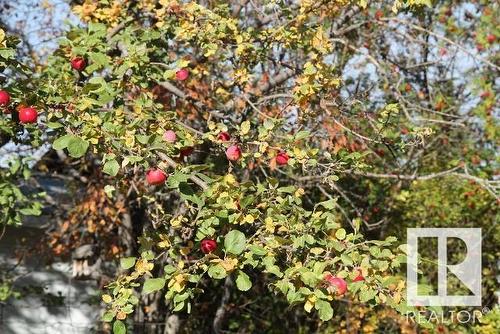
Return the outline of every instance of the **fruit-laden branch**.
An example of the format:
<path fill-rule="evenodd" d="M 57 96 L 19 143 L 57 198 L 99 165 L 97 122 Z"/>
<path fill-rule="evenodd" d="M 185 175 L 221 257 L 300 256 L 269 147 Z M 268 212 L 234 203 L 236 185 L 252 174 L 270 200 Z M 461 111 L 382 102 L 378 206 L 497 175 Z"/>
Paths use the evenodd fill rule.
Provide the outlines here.
<path fill-rule="evenodd" d="M 157 155 L 165 162 L 171 167 L 175 169 L 177 167 L 177 163 L 165 154 L 161 152 L 157 152 Z M 208 185 L 200 178 L 194 175 L 190 175 L 189 177 L 191 181 L 192 181 L 199 186 L 204 190 L 208 189 Z"/>

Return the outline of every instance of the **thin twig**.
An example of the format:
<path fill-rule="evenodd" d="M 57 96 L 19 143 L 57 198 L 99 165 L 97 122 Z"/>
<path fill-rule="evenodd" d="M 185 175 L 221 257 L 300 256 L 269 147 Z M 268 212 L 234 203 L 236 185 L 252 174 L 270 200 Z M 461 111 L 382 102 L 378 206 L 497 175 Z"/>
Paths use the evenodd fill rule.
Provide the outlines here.
<path fill-rule="evenodd" d="M 191 181 L 192 181 L 199 186 L 204 190 L 208 189 L 210 187 L 203 180 L 195 175 L 191 174 L 189 177 Z M 176 168 L 178 164 L 172 159 L 165 154 L 161 152 L 157 152 L 157 155 L 165 162 L 171 167 L 175 169 Z"/>

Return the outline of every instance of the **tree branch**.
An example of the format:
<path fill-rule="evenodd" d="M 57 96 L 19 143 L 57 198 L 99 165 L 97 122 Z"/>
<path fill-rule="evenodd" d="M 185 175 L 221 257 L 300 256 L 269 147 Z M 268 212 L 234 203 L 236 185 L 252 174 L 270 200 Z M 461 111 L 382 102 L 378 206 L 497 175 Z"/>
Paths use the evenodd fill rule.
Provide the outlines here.
<path fill-rule="evenodd" d="M 178 164 L 172 159 L 165 154 L 161 152 L 157 152 L 157 155 L 165 162 L 171 167 L 175 169 L 176 168 Z M 194 175 L 190 175 L 189 177 L 191 181 L 192 181 L 199 186 L 204 190 L 208 189 L 209 187 L 202 179 Z"/>

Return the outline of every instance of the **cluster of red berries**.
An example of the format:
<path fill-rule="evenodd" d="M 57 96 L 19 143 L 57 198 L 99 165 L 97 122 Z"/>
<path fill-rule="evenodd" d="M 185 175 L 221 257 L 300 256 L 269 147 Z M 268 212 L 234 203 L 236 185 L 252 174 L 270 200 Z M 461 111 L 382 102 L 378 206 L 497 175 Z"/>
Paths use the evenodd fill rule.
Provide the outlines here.
<path fill-rule="evenodd" d="M 329 286 L 330 287 L 334 288 L 335 292 L 335 294 L 339 296 L 344 294 L 347 290 L 348 286 L 347 287 L 347 282 L 342 278 L 334 276 L 332 274 L 329 274 L 325 275 L 324 280 Z M 364 278 L 360 269 L 357 269 L 357 276 L 351 281 L 353 282 L 357 282 L 364 281 L 365 278 Z"/>
<path fill-rule="evenodd" d="M 84 71 L 87 66 L 87 62 L 84 57 L 78 56 L 70 60 L 71 66 L 76 71 L 80 72 Z M 183 68 L 179 70 L 178 70 L 175 75 L 176 80 L 180 81 L 184 81 L 185 80 L 189 77 L 189 73 L 188 69 L 184 68 Z"/>
<path fill-rule="evenodd" d="M 24 124 L 37 123 L 38 114 L 37 110 L 33 107 L 27 107 L 21 106 L 18 111 L 19 117 L 19 121 Z M 10 102 L 10 96 L 8 92 L 0 89 L 0 106 L 6 114 L 10 113 L 8 106 Z"/>
<path fill-rule="evenodd" d="M 157 169 L 152 169 L 147 172 L 146 179 L 148 184 L 153 185 L 160 185 L 164 183 L 168 177 L 166 173 L 161 170 Z M 226 156 L 229 161 L 238 161 L 242 155 L 242 151 L 239 145 L 235 144 L 229 146 L 225 151 Z M 283 151 L 280 151 L 275 158 L 277 165 L 283 166 L 288 164 L 289 157 L 287 153 Z M 176 133 L 172 130 L 166 130 L 163 135 L 163 140 L 167 142 L 172 144 L 176 142 L 177 138 Z M 218 140 L 222 142 L 226 142 L 230 141 L 231 137 L 228 132 L 220 132 L 217 137 Z M 180 149 L 180 158 L 188 156 L 194 151 L 193 147 L 187 147 Z"/>
<path fill-rule="evenodd" d="M 241 148 L 236 144 L 234 145 L 230 145 L 226 150 L 226 156 L 228 160 L 232 161 L 236 161 L 240 159 L 242 154 Z M 282 166 L 288 164 L 289 157 L 287 153 L 281 150 L 275 157 L 277 164 Z M 219 141 L 228 142 L 231 138 L 230 134 L 226 132 L 220 132 L 217 138 Z"/>
<path fill-rule="evenodd" d="M 23 106 L 19 108 L 18 113 L 20 123 L 27 124 L 36 123 L 38 118 L 38 111 L 33 107 L 25 107 Z M 0 90 L 0 106 L 6 114 L 10 113 L 8 106 L 10 102 L 10 94 L 4 90 Z M 80 72 L 84 70 L 87 65 L 86 60 L 82 57 L 74 57 L 70 62 L 72 68 Z"/>

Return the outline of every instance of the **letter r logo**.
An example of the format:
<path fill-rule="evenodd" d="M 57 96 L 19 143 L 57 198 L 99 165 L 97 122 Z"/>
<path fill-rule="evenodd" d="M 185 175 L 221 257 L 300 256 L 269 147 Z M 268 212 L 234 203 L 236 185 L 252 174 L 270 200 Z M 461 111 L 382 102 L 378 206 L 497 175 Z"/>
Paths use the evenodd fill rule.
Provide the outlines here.
<path fill-rule="evenodd" d="M 407 235 L 408 253 L 407 276 L 407 294 L 408 304 L 414 306 L 481 306 L 481 243 L 482 239 L 481 228 L 407 228 Z M 418 238 L 437 238 L 438 246 L 438 295 L 418 295 Z M 457 238 L 462 240 L 465 244 L 467 248 L 467 253 L 465 259 L 460 263 L 453 265 L 447 265 L 447 238 Z M 472 293 L 472 295 L 448 295 L 447 286 L 448 271 L 454 274 Z"/>

